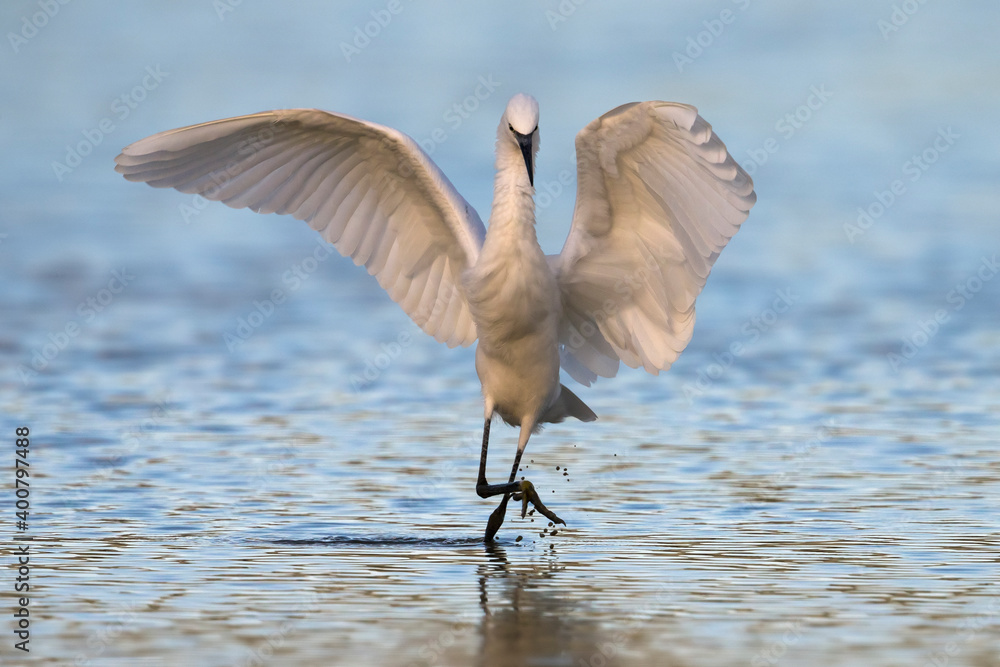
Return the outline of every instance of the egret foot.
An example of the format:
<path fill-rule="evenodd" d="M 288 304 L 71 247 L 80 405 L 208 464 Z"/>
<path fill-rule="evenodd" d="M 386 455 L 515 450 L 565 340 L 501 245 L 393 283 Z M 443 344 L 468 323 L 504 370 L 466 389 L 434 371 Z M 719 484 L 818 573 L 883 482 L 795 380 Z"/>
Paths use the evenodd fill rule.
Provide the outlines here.
<path fill-rule="evenodd" d="M 553 522 L 565 525 L 564 521 L 542 503 L 532 483 L 528 479 L 502 486 L 515 487 L 510 489 L 513 493 L 505 493 L 502 501 L 489 518 L 484 538 L 488 542 L 492 540 L 504 521 L 508 502 L 511 498 L 522 503 L 522 519 L 526 516 L 529 502 L 537 511 Z"/>
<path fill-rule="evenodd" d="M 543 515 L 554 523 L 566 525 L 564 521 L 553 512 L 544 506 L 540 498 L 532 483 L 526 479 L 521 481 L 522 491 L 513 495 L 514 500 L 521 500 L 522 504 L 522 510 L 521 517 L 525 518 L 527 511 L 529 502 Z"/>

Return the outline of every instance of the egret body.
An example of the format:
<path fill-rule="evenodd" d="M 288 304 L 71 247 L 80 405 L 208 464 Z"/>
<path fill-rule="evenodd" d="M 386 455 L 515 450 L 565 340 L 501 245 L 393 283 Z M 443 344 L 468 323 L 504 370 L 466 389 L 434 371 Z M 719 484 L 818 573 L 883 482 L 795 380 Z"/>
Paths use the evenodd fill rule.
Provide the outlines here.
<path fill-rule="evenodd" d="M 487 523 L 486 539 L 491 541 L 502 523 L 509 499 L 522 500 L 522 517 L 529 503 L 554 522 L 565 523 L 542 503 L 529 480 L 514 481 L 529 436 L 542 425 L 573 417 L 588 422 L 597 416 L 560 381 L 560 367 L 582 385 L 616 374 L 621 361 L 655 374 L 669 367 L 691 339 L 695 302 L 719 253 L 747 216 L 756 199 L 752 182 L 694 107 L 667 101 L 623 104 L 587 125 L 577 136 L 578 194 L 570 233 L 560 255 L 546 257 L 536 240 L 533 180 L 539 141 L 539 107 L 533 97 L 520 93 L 510 99 L 497 130 L 494 196 L 488 227 L 413 139 L 393 129 L 342 115 L 311 109 L 273 111 L 210 122 L 160 133 L 129 145 L 116 159 L 116 169 L 128 179 L 176 189 L 254 211 L 285 213 L 306 221 L 343 254 L 363 265 L 424 331 L 450 346 L 476 344 L 476 369 L 482 385 L 485 419 L 477 491 L 481 497 L 504 496 Z M 520 430 L 513 468 L 507 483 L 490 484 L 485 475 L 491 421 L 495 415 Z"/>

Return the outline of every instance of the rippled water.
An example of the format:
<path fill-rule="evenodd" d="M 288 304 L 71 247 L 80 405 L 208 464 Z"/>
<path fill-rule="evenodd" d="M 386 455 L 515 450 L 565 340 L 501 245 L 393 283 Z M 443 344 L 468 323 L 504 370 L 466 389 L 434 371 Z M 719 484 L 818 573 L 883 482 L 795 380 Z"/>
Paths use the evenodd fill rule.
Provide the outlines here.
<path fill-rule="evenodd" d="M 897 32 L 879 33 L 894 6 L 852 2 L 821 8 L 743 1 L 686 7 L 585 3 L 550 31 L 554 2 L 459 10 L 410 4 L 349 64 L 339 46 L 384 3 L 336 14 L 323 2 L 267 7 L 194 2 L 159 9 L 70 3 L 7 59 L 0 76 L 11 91 L 0 130 L 6 155 L 0 246 L 3 435 L 12 444 L 15 425 L 31 427 L 32 651 L 15 652 L 7 616 L 0 653 L 3 664 L 178 665 L 1000 665 L 1000 588 L 997 583 L 1000 482 L 1000 285 L 990 268 L 1000 248 L 995 177 L 1000 103 L 996 9 L 973 3 L 923 4 Z M 661 97 L 696 102 L 740 160 L 753 169 L 761 201 L 719 262 L 701 299 L 694 341 L 671 372 L 655 378 L 632 370 L 580 392 L 600 421 L 554 425 L 531 440 L 524 470 L 567 527 L 511 512 L 495 546 L 479 541 L 493 504 L 474 495 L 482 412 L 471 350 L 449 350 L 424 337 L 360 270 L 336 256 L 312 266 L 314 235 L 295 221 L 212 206 L 184 220 L 188 196 L 128 184 L 111 171 L 111 158 L 127 142 L 176 125 L 279 106 L 322 106 L 380 120 L 423 138 L 447 128 L 433 155 L 486 218 L 494 124 L 507 96 L 522 87 L 540 97 L 545 136 L 539 178 L 543 187 L 568 168 L 573 132 L 599 113 L 629 99 Z M 169 74 L 73 171 L 58 181 L 52 165 L 157 63 Z M 558 250 L 574 198 L 548 189 L 538 225 L 546 250 Z M 503 86 L 457 129 L 441 116 L 491 73 Z M 680 72 L 672 56 L 727 8 L 735 12 L 722 33 Z M 950 126 L 959 137 L 914 181 L 905 164 Z M 791 136 L 775 124 L 823 86 L 832 94 Z M 506 475 L 517 432 L 496 426 L 491 447 L 491 478 Z M 896 180 L 905 191 L 859 235 L 847 230 Z M 14 31 L 38 4 L 6 4 L 0 25 Z M 265 314 L 245 342 L 226 345 L 256 310 Z M 13 569 L 5 568 L 7 605 L 13 607 Z M 27 375 L 37 353 L 52 359 Z"/>

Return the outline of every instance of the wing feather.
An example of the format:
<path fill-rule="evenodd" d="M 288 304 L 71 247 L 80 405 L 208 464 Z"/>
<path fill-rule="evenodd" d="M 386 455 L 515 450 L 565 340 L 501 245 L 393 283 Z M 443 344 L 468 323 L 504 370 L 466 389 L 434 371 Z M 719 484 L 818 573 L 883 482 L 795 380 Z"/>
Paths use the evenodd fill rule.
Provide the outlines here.
<path fill-rule="evenodd" d="M 598 377 L 613 377 L 621 362 L 655 373 L 669 368 L 689 342 L 695 321 L 695 303 L 721 250 L 746 218 L 756 199 L 751 178 L 735 161 L 710 126 L 692 106 L 666 102 L 647 102 L 622 105 L 589 124 L 577 135 L 578 193 L 571 230 L 560 255 L 550 258 L 560 286 L 563 308 L 560 336 L 562 365 L 572 377 L 587 385 Z"/>
<path fill-rule="evenodd" d="M 434 337 L 451 345 L 469 345 L 478 337 L 462 287 L 461 273 L 476 262 L 486 231 L 478 215 L 414 141 L 396 130 L 346 116 L 313 109 L 297 109 L 266 112 L 205 123 L 157 134 L 127 146 L 116 159 L 116 169 L 129 180 L 146 182 L 156 187 L 170 187 L 238 208 L 247 208 L 264 213 L 289 214 L 308 223 L 343 254 L 367 269 L 417 324 Z"/>

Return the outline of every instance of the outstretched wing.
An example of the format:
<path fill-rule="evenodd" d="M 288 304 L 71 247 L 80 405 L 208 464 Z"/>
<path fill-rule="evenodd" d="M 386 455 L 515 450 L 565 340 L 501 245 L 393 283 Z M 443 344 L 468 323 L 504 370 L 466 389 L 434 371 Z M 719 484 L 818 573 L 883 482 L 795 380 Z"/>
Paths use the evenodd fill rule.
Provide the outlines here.
<path fill-rule="evenodd" d="M 690 340 L 695 320 L 695 302 L 718 255 L 747 216 L 756 199 L 751 178 L 728 153 L 723 143 L 691 105 L 653 101 L 620 106 L 587 125 L 577 136 L 578 185 L 576 206 L 569 236 L 559 256 L 549 257 L 560 285 L 563 308 L 560 335 L 562 365 L 573 378 L 588 385 L 598 376 L 611 377 L 617 373 L 620 361 L 655 374 L 670 367 Z"/>
<path fill-rule="evenodd" d="M 155 187 L 171 187 L 237 208 L 245 207 L 261 213 L 289 214 L 307 222 L 344 255 L 365 266 L 387 292 L 424 331 L 450 346 L 471 344 L 478 337 L 459 278 L 464 269 L 475 264 L 486 232 L 481 219 L 413 139 L 391 128 L 337 114 L 311 109 L 297 109 L 266 112 L 201 124 L 160 133 L 127 146 L 116 159 L 116 170 L 132 181 L 143 181 Z"/>

